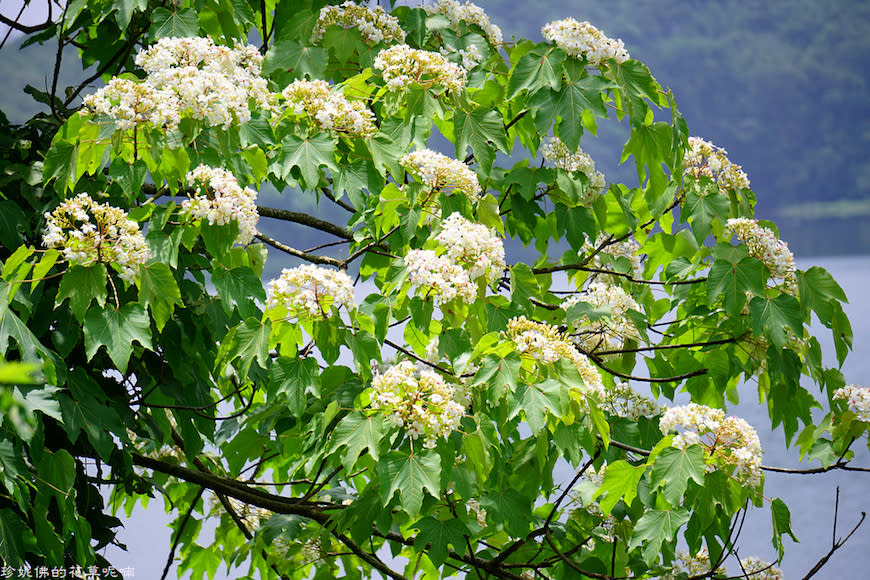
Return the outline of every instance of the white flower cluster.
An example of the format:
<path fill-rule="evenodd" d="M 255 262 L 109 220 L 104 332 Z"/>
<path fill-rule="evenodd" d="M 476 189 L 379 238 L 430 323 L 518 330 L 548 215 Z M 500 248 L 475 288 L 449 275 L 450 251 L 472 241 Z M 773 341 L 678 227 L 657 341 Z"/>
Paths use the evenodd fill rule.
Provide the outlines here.
<path fill-rule="evenodd" d="M 238 45 L 234 48 L 218 46 L 209 38 L 192 37 L 188 38 L 161 38 L 153 47 L 138 53 L 135 62 L 148 74 L 143 84 L 115 78 L 105 87 L 84 98 L 84 103 L 91 111 L 107 115 L 116 120 L 119 129 L 129 129 L 139 123 L 148 123 L 172 129 L 176 127 L 182 116 L 189 115 L 210 125 L 226 128 L 235 123 L 244 123 L 250 119 L 249 101 L 253 100 L 261 107 L 269 107 L 269 93 L 266 80 L 260 76 L 263 57 L 255 47 Z"/>
<path fill-rule="evenodd" d="M 631 276 L 636 279 L 642 278 L 642 256 L 638 254 L 640 246 L 633 238 L 629 237 L 622 241 L 608 244 L 599 252 L 595 254 L 586 266 L 593 269 L 608 270 L 613 268 L 602 261 L 602 253 L 614 259 L 625 258 L 631 263 Z M 587 237 L 582 249 L 578 252 L 578 256 L 583 257 L 591 253 L 607 241 L 611 236 L 606 232 L 601 232 L 593 244 Z M 609 283 L 614 284 L 626 279 L 624 277 L 605 274 L 592 274 L 589 278 L 594 279 L 598 278 Z"/>
<path fill-rule="evenodd" d="M 85 266 L 95 263 L 112 264 L 118 268 L 121 278 L 128 282 L 133 282 L 138 264 L 144 264 L 150 257 L 150 251 L 137 223 L 129 219 L 126 212 L 110 205 L 95 202 L 88 194 L 83 193 L 64 201 L 54 211 L 45 213 L 46 224 L 43 236 L 44 247 L 60 249 L 65 260 L 72 264 Z"/>
<path fill-rule="evenodd" d="M 754 556 L 740 559 L 741 573 L 746 574 L 746 580 L 784 580 L 784 575 L 782 570 L 768 562 Z"/>
<path fill-rule="evenodd" d="M 659 580 L 676 580 L 680 578 L 701 576 L 711 571 L 711 564 L 707 547 L 703 546 L 694 557 L 686 552 L 680 552 L 676 554 L 676 558 L 672 563 L 672 568 L 670 572 L 660 577 Z M 719 576 L 727 574 L 727 569 L 724 565 L 720 565 L 715 572 Z"/>
<path fill-rule="evenodd" d="M 250 243 L 256 234 L 259 216 L 256 205 L 257 192 L 250 188 L 241 188 L 233 174 L 224 169 L 201 165 L 187 174 L 186 179 L 189 185 L 199 188 L 200 193 L 191 199 L 185 200 L 182 204 L 182 215 L 195 219 L 206 219 L 210 224 L 225 225 L 234 220 L 238 226 L 238 232 L 235 242 L 242 245 Z"/>
<path fill-rule="evenodd" d="M 451 62 L 437 52 L 414 49 L 404 44 L 381 50 L 373 63 L 374 68 L 383 71 L 382 75 L 388 90 L 394 92 L 401 90 L 415 83 L 425 88 L 429 88 L 435 85 L 439 85 L 452 92 L 460 92 L 465 86 L 467 81 L 465 68 Z"/>
<path fill-rule="evenodd" d="M 793 295 L 797 295 L 797 285 L 794 258 L 786 243 L 776 238 L 772 230 L 758 225 L 756 220 L 745 218 L 735 218 L 727 220 L 726 226 L 729 230 L 748 246 L 749 254 L 763 263 L 769 270 L 772 277 L 783 279 L 785 292 Z"/>
<path fill-rule="evenodd" d="M 486 519 L 487 515 L 487 511 L 483 508 L 481 508 L 478 500 L 474 498 L 471 498 L 466 501 L 466 505 L 469 511 L 474 515 L 477 522 L 480 526 L 485 528 L 487 524 Z"/>
<path fill-rule="evenodd" d="M 655 402 L 632 389 L 627 382 L 617 381 L 613 387 L 605 387 L 603 402 L 605 409 L 612 415 L 630 419 L 635 421 L 641 416 L 651 418 L 661 413 L 661 409 Z"/>
<path fill-rule="evenodd" d="M 710 142 L 697 137 L 691 137 L 687 140 L 689 146 L 685 154 L 684 161 L 685 171 L 697 178 L 704 176 L 708 177 L 715 181 L 721 190 L 737 190 L 750 187 L 749 178 L 739 165 L 732 163 L 727 156 L 727 151 L 714 145 Z"/>
<path fill-rule="evenodd" d="M 477 25 L 484 31 L 490 44 L 498 48 L 502 44 L 503 38 L 501 29 L 492 23 L 481 7 L 467 1 L 463 4 L 455 0 L 438 0 L 433 4 L 423 6 L 428 15 L 444 15 L 454 27 L 460 22 Z"/>
<path fill-rule="evenodd" d="M 847 401 L 849 410 L 856 415 L 859 421 L 870 422 L 870 388 L 864 388 L 853 385 L 849 385 L 834 391 L 834 398 Z"/>
<path fill-rule="evenodd" d="M 482 57 L 477 46 L 472 44 L 466 49 L 459 49 L 457 50 L 452 47 L 448 47 L 442 46 L 438 51 L 445 57 L 454 52 L 458 53 L 461 59 L 461 66 L 468 72 L 480 64 Z"/>
<path fill-rule="evenodd" d="M 629 53 L 625 50 L 623 40 L 610 38 L 588 22 L 579 22 L 572 18 L 567 19 L 551 22 L 542 28 L 542 34 L 546 40 L 553 42 L 570 56 L 576 58 L 584 55 L 589 65 L 597 65 L 606 64 L 611 58 L 620 64 L 630 59 Z"/>
<path fill-rule="evenodd" d="M 503 333 L 504 337 L 516 344 L 518 353 L 531 357 L 536 364 L 551 364 L 561 359 L 567 359 L 573 362 L 585 384 L 587 390 L 596 393 L 601 400 L 605 397 L 604 387 L 596 367 L 567 340 L 563 336 L 556 327 L 547 324 L 526 319 L 523 315 L 508 321 L 507 330 Z"/>
<path fill-rule="evenodd" d="M 385 40 L 395 42 L 403 42 L 405 35 L 397 18 L 386 12 L 379 6 L 374 9 L 365 6 L 361 6 L 349 0 L 338 6 L 327 6 L 322 8 L 311 36 L 311 42 L 317 44 L 322 40 L 323 34 L 329 26 L 338 26 L 345 29 L 354 28 L 358 29 L 364 42 L 370 46 L 377 44 Z"/>
<path fill-rule="evenodd" d="M 158 90 L 148 84 L 121 78 L 112 78 L 107 85 L 93 94 L 84 97 L 83 104 L 93 113 L 105 115 L 111 117 L 120 131 L 134 128 L 137 124 L 150 123 L 156 126 L 172 128 L 177 126 L 180 120 L 178 96 L 171 92 Z"/>
<path fill-rule="evenodd" d="M 448 384 L 442 376 L 428 369 L 420 370 L 410 361 L 403 361 L 391 367 L 383 374 L 376 374 L 372 381 L 373 394 L 372 407 L 390 413 L 390 418 L 394 425 L 404 427 L 411 439 L 424 438 L 424 448 L 434 448 L 439 437 L 446 437 L 457 428 L 464 414 L 465 407 L 457 401 L 457 385 Z"/>
<path fill-rule="evenodd" d="M 320 128 L 348 134 L 357 137 L 364 137 L 372 135 L 377 132 L 374 113 L 361 101 L 351 101 L 340 93 L 332 91 L 329 84 L 322 80 L 296 80 L 285 88 L 281 93 L 286 105 L 296 116 L 307 116 Z"/>
<path fill-rule="evenodd" d="M 595 169 L 595 164 L 591 157 L 580 149 L 573 153 L 569 149 L 558 137 L 550 137 L 544 143 L 541 150 L 544 159 L 552 163 L 556 167 L 570 172 L 579 171 L 585 174 L 588 180 L 588 184 L 585 196 L 580 202 L 585 206 L 590 206 L 602 193 L 606 185 L 604 175 Z"/>
<path fill-rule="evenodd" d="M 755 429 L 744 420 L 736 417 L 726 417 L 723 411 L 702 405 L 692 403 L 685 406 L 670 407 L 660 419 L 660 429 L 663 433 L 678 432 L 673 441 L 673 447 L 680 449 L 685 449 L 694 444 L 699 444 L 703 447 L 707 470 L 725 469 L 730 473 L 732 469 L 737 480 L 754 487 L 761 482 L 761 444 Z"/>
<path fill-rule="evenodd" d="M 592 322 L 586 315 L 573 322 L 577 327 L 575 341 L 580 348 L 587 352 L 594 352 L 598 350 L 618 350 L 624 347 L 626 340 L 639 340 L 639 333 L 633 322 L 627 315 L 628 310 L 641 311 L 641 307 L 624 289 L 618 286 L 596 281 L 589 285 L 585 293 L 581 295 L 574 295 L 562 302 L 562 307 L 566 309 L 581 301 L 590 304 L 594 308 L 609 307 L 610 315 Z"/>
<path fill-rule="evenodd" d="M 407 153 L 400 160 L 400 164 L 431 190 L 442 191 L 448 195 L 455 191 L 461 192 L 474 202 L 482 190 L 476 174 L 465 164 L 440 153 L 427 149 Z"/>
<path fill-rule="evenodd" d="M 290 315 L 300 319 L 330 318 L 339 307 L 344 306 L 348 309 L 354 309 L 354 297 L 353 280 L 343 271 L 332 270 L 313 265 L 304 265 L 291 269 L 283 269 L 279 278 L 269 282 L 267 307 L 284 306 Z"/>
<path fill-rule="evenodd" d="M 441 231 L 435 238 L 441 253 L 431 250 L 410 250 L 404 259 L 408 267 L 412 283 L 430 290 L 444 301 L 448 301 L 458 297 L 466 303 L 476 300 L 478 287 L 477 281 L 481 279 L 488 283 L 497 280 L 502 274 L 505 268 L 503 243 L 491 229 L 483 225 L 471 222 L 456 212 L 443 221 Z"/>

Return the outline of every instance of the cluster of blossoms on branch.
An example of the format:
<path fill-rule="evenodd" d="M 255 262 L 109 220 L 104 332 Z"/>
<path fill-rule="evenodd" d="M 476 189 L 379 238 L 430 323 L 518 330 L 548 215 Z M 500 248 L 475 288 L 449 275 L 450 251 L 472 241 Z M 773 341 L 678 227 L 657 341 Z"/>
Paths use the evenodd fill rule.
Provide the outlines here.
<path fill-rule="evenodd" d="M 659 580 L 674 580 L 687 577 L 698 577 L 710 574 L 712 565 L 706 545 L 700 549 L 697 554 L 693 556 L 686 552 L 677 553 L 672 569 L 669 573 L 662 576 Z M 783 580 L 784 576 L 781 570 L 770 563 L 753 556 L 739 560 L 741 569 L 738 577 L 748 580 Z M 724 576 L 728 574 L 726 565 L 722 564 L 717 567 L 715 571 L 716 577 Z"/>
<path fill-rule="evenodd" d="M 361 6 L 349 0 L 338 6 L 326 6 L 321 9 L 311 37 L 311 42 L 317 44 L 322 40 L 323 35 L 330 26 L 336 26 L 346 29 L 356 28 L 360 33 L 361 37 L 366 44 L 372 46 L 385 41 L 400 42 L 404 41 L 405 33 L 400 26 L 398 19 L 385 11 L 379 6 L 373 9 L 366 6 Z"/>
<path fill-rule="evenodd" d="M 126 212 L 110 205 L 96 202 L 85 192 L 61 203 L 54 211 L 45 213 L 46 222 L 43 238 L 44 247 L 59 249 L 68 263 L 86 266 L 96 263 L 112 264 L 117 268 L 122 279 L 130 283 L 134 280 L 137 268 L 150 258 L 150 251 L 137 223 L 129 219 Z"/>
<path fill-rule="evenodd" d="M 357 137 L 367 137 L 377 132 L 374 113 L 361 101 L 351 101 L 340 93 L 332 91 L 329 84 L 322 80 L 296 80 L 285 88 L 281 94 L 287 107 L 297 116 L 306 116 L 321 129 L 344 133 Z"/>
<path fill-rule="evenodd" d="M 653 400 L 638 393 L 625 381 L 618 381 L 611 387 L 605 387 L 603 402 L 604 409 L 612 415 L 635 421 L 641 417 L 651 418 L 661 414 L 661 409 Z"/>
<path fill-rule="evenodd" d="M 415 285 L 423 287 L 446 301 L 458 298 L 469 304 L 476 299 L 479 279 L 489 283 L 501 278 L 505 267 L 503 242 L 491 229 L 484 225 L 471 222 L 456 212 L 442 222 L 442 229 L 434 238 L 439 251 L 426 249 L 409 251 L 405 258 L 411 281 Z"/>
<path fill-rule="evenodd" d="M 292 269 L 283 269 L 281 275 L 268 283 L 268 296 L 267 307 L 283 306 L 291 316 L 301 319 L 330 318 L 339 307 L 354 308 L 354 292 L 352 279 L 343 271 L 333 270 L 313 265 L 303 265 Z"/>
<path fill-rule="evenodd" d="M 630 237 L 618 242 L 612 242 L 613 236 L 605 232 L 601 232 L 593 244 L 588 237 L 577 255 L 582 258 L 595 252 L 599 248 L 603 248 L 594 254 L 585 264 L 586 267 L 598 270 L 611 270 L 615 271 L 613 265 L 605 263 L 604 256 L 608 256 L 612 262 L 624 257 L 630 264 L 630 271 L 625 273 L 636 279 L 642 278 L 642 257 L 639 253 L 640 247 L 637 241 Z M 620 280 L 625 280 L 625 277 L 607 274 L 594 273 L 590 275 L 590 279 L 596 279 L 613 284 L 618 284 Z"/>
<path fill-rule="evenodd" d="M 225 129 L 236 123 L 246 123 L 252 115 L 248 104 L 253 100 L 260 108 L 269 108 L 269 94 L 267 82 L 261 75 L 263 57 L 255 47 L 239 45 L 233 48 L 215 45 L 211 38 L 198 37 L 194 38 L 162 38 L 150 48 L 139 52 L 134 62 L 148 74 L 143 84 L 116 78 L 105 87 L 84 98 L 84 105 L 93 112 L 104 114 L 114 119 L 120 129 L 129 129 L 140 123 L 149 123 L 171 129 L 175 127 L 184 115 Z"/>
<path fill-rule="evenodd" d="M 576 58 L 584 56 L 589 64 L 594 66 L 606 64 L 608 60 L 614 60 L 618 63 L 623 63 L 630 58 L 629 53 L 625 50 L 623 40 L 610 38 L 588 22 L 579 22 L 572 18 L 565 19 L 551 22 L 542 28 L 542 35 L 548 41 L 553 42 L 570 56 Z"/>
<path fill-rule="evenodd" d="M 425 88 L 439 85 L 451 92 L 459 92 L 465 87 L 467 80 L 467 71 L 459 65 L 451 62 L 438 52 L 414 49 L 405 44 L 401 44 L 380 51 L 373 63 L 374 68 L 383 71 L 382 76 L 389 91 L 394 92 L 405 89 L 415 83 Z"/>
<path fill-rule="evenodd" d="M 748 177 L 739 165 L 735 164 L 728 159 L 726 150 L 718 147 L 709 142 L 698 137 L 690 137 L 684 159 L 684 168 L 685 172 L 697 178 L 704 176 L 713 180 L 721 190 L 736 190 L 749 188 L 750 184 Z"/>
<path fill-rule="evenodd" d="M 425 186 L 434 192 L 442 192 L 448 195 L 457 191 L 466 195 L 473 203 L 482 190 L 476 174 L 466 165 L 460 161 L 428 149 L 424 149 L 406 154 L 400 160 L 400 164 L 413 175 L 419 179 Z"/>
<path fill-rule="evenodd" d="M 849 410 L 854 413 L 859 421 L 870 422 L 870 389 L 859 387 L 855 385 L 847 385 L 849 386 L 834 390 L 834 399 L 844 400 L 847 402 Z"/>
<path fill-rule="evenodd" d="M 544 159 L 550 162 L 556 167 L 570 172 L 579 171 L 586 175 L 588 182 L 584 197 L 580 202 L 585 206 L 590 206 L 602 193 L 606 185 L 605 176 L 595 169 L 595 164 L 591 157 L 580 149 L 572 153 L 567 146 L 558 137 L 551 137 L 546 140 L 541 149 Z"/>
<path fill-rule="evenodd" d="M 259 216 L 256 205 L 257 192 L 249 187 L 241 188 L 234 175 L 225 169 L 201 165 L 188 173 L 186 177 L 188 184 L 198 189 L 199 193 L 194 198 L 183 201 L 181 215 L 196 219 L 206 219 L 210 225 L 226 225 L 234 220 L 238 226 L 238 232 L 235 243 L 242 245 L 250 243 L 256 234 Z"/>
<path fill-rule="evenodd" d="M 621 287 L 597 281 L 591 284 L 583 294 L 571 296 L 561 304 L 566 310 L 576 303 L 582 302 L 590 305 L 597 310 L 607 306 L 610 310 L 610 314 L 594 321 L 587 316 L 571 322 L 578 329 L 574 339 L 577 346 L 587 353 L 602 350 L 618 350 L 623 348 L 627 340 L 639 340 L 639 333 L 633 322 L 627 315 L 629 310 L 640 312 L 641 308 L 635 300 Z"/>
<path fill-rule="evenodd" d="M 678 433 L 673 440 L 673 448 L 685 449 L 694 444 L 700 444 L 704 449 L 704 455 L 707 472 L 719 469 L 734 471 L 734 476 L 741 482 L 751 486 L 757 486 L 761 481 L 761 444 L 755 429 L 744 420 L 736 417 L 726 417 L 724 411 L 693 403 L 688 405 L 672 407 L 665 412 L 660 421 L 660 430 L 666 435 L 672 432 Z"/>
<path fill-rule="evenodd" d="M 772 277 L 783 279 L 784 289 L 788 294 L 797 295 L 797 282 L 795 276 L 796 269 L 793 255 L 786 243 L 778 239 L 772 230 L 758 225 L 757 220 L 746 218 L 734 218 L 727 221 L 727 228 L 742 241 L 747 245 L 750 255 L 759 260 L 768 268 Z"/>
<path fill-rule="evenodd" d="M 504 333 L 505 338 L 514 342 L 517 348 L 517 352 L 534 360 L 535 366 L 551 364 L 561 359 L 568 359 L 574 364 L 585 384 L 586 391 L 595 393 L 601 401 L 605 395 L 604 388 L 600 375 L 594 365 L 568 341 L 556 327 L 548 324 L 530 320 L 522 316 L 510 319 Z"/>
<path fill-rule="evenodd" d="M 390 419 L 394 425 L 404 427 L 410 437 L 416 439 L 423 436 L 425 448 L 435 448 L 438 437 L 446 437 L 457 428 L 462 417 L 467 403 L 467 395 L 460 386 L 449 383 L 439 374 L 429 369 L 420 370 L 411 361 L 403 361 L 386 370 L 383 374 L 377 374 L 372 381 L 373 396 L 371 407 L 390 414 Z"/>
<path fill-rule="evenodd" d="M 458 49 L 443 47 L 440 48 L 440 53 L 446 57 L 453 53 L 457 53 L 461 59 L 461 67 L 467 71 L 471 70 L 480 64 L 482 57 L 477 46 L 472 44 L 465 49 Z"/>
<path fill-rule="evenodd" d="M 496 25 L 492 24 L 489 18 L 481 8 L 470 2 L 461 3 L 455 0 L 439 0 L 433 4 L 423 6 L 428 15 L 444 15 L 454 27 L 460 22 L 477 25 L 483 30 L 490 44 L 498 48 L 502 44 L 503 38 L 501 29 Z"/>

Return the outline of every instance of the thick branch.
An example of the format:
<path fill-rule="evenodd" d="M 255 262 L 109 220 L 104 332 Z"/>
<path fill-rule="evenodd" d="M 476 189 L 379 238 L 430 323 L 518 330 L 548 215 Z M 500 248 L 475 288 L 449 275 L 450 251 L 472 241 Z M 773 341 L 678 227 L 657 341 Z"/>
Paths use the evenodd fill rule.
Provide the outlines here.
<path fill-rule="evenodd" d="M 352 240 L 353 236 L 348 230 L 332 223 L 310 215 L 306 213 L 262 206 L 256 206 L 261 217 L 265 217 L 283 220 L 308 226 L 325 232 L 347 240 Z"/>
<path fill-rule="evenodd" d="M 321 256 L 307 253 L 296 249 L 286 245 L 264 234 L 260 233 L 256 237 L 265 243 L 288 254 L 316 264 L 326 264 L 342 268 L 346 267 L 342 261 L 326 256 Z"/>
<path fill-rule="evenodd" d="M 16 20 L 11 19 L 0 14 L 0 23 L 4 24 L 16 30 L 26 34 L 30 34 L 44 30 L 50 27 L 53 23 L 50 19 L 40 24 L 34 25 L 25 25 L 20 23 Z"/>

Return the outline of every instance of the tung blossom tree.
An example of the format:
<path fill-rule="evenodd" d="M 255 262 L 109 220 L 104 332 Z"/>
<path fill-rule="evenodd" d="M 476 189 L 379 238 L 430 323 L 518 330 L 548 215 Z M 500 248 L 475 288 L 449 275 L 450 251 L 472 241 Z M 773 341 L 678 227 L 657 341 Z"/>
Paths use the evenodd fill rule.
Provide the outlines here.
<path fill-rule="evenodd" d="M 34 93 L 50 109 L 21 127 L 2 122 L 0 325 L 0 557 L 5 570 L 98 568 L 103 578 L 115 573 L 100 551 L 114 540 L 124 513 L 156 497 L 174 514 L 169 560 L 198 579 L 224 566 L 243 578 L 393 578 L 781 578 L 777 564 L 793 534 L 786 502 L 765 494 L 763 451 L 754 426 L 726 411 L 742 398 L 759 399 L 787 442 L 818 471 L 853 468 L 851 446 L 866 443 L 870 395 L 822 363 L 820 342 L 808 330 L 814 317 L 831 332 L 840 365 L 852 346 L 843 290 L 822 267 L 800 271 L 773 223 L 757 220 L 749 178 L 724 150 L 691 135 L 672 94 L 618 40 L 574 18 L 543 24 L 543 41 L 509 40 L 478 6 L 450 1 L 386 8 L 315 1 L 69 2 L 60 17 L 35 27 L 14 26 L 42 41 L 74 46 L 98 72 L 80 86 Z M 630 132 L 620 157 L 637 168 L 632 183 L 611 182 L 582 148 L 603 123 L 621 123 Z M 738 558 L 739 523 L 747 510 L 768 510 L 773 521 L 772 556 Z M 218 521 L 213 544 L 201 545 L 199 531 L 208 519 Z M 263 202 L 274 189 L 285 203 L 276 208 Z M 281 223 L 281 235 L 268 235 L 265 220 Z M 820 566 L 843 544 L 836 540 Z"/>

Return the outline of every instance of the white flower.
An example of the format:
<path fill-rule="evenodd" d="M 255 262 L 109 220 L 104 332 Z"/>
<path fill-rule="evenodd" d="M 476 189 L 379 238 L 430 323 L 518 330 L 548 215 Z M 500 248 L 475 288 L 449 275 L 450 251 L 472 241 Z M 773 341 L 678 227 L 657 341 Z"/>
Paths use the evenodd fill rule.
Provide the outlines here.
<path fill-rule="evenodd" d="M 438 296 L 443 302 L 458 298 L 467 303 L 476 300 L 478 288 L 477 282 L 480 278 L 490 283 L 496 280 L 502 275 L 505 267 L 503 242 L 488 227 L 468 221 L 459 214 L 455 212 L 443 222 L 441 231 L 434 239 L 441 253 L 428 249 L 416 249 L 409 251 L 405 258 L 411 282 Z"/>
<path fill-rule="evenodd" d="M 182 215 L 197 219 L 206 219 L 211 224 L 224 225 L 235 220 L 239 229 L 235 242 L 242 245 L 249 244 L 257 232 L 258 214 L 255 202 L 258 193 L 250 188 L 241 188 L 233 174 L 223 168 L 213 168 L 201 165 L 187 174 L 186 179 L 191 186 L 202 186 L 201 193 L 182 203 Z"/>
<path fill-rule="evenodd" d="M 390 414 L 392 425 L 397 426 L 404 426 L 412 440 L 423 436 L 425 448 L 434 448 L 438 438 L 447 436 L 458 427 L 465 411 L 465 405 L 459 401 L 465 397 L 461 385 L 448 383 L 443 376 L 428 369 L 420 370 L 410 361 L 402 361 L 382 374 L 376 374 L 372 381 L 373 396 L 371 407 Z"/>
<path fill-rule="evenodd" d="M 413 49 L 407 45 L 402 44 L 380 51 L 373 64 L 374 68 L 383 71 L 382 76 L 389 91 L 394 92 L 405 88 L 415 83 L 425 88 L 429 88 L 435 85 L 439 85 L 452 92 L 462 91 L 466 84 L 466 71 L 463 67 L 449 61 L 439 53 L 435 52 Z"/>
<path fill-rule="evenodd" d="M 546 139 L 541 150 L 543 157 L 556 167 L 570 172 L 579 171 L 586 175 L 588 182 L 587 190 L 581 204 L 588 207 L 601 195 L 606 185 L 604 175 L 595 169 L 595 164 L 589 155 L 579 149 L 573 154 L 561 140 L 555 137 Z"/>
<path fill-rule="evenodd" d="M 433 207 L 433 213 L 437 214 L 440 210 L 437 194 L 442 192 L 449 195 L 457 191 L 468 197 L 473 204 L 482 190 L 476 174 L 465 164 L 442 154 L 428 149 L 424 149 L 406 154 L 400 160 L 400 164 L 412 175 L 430 189 L 430 193 L 425 196 L 421 203 Z"/>
<path fill-rule="evenodd" d="M 579 22 L 572 18 L 551 22 L 542 28 L 542 34 L 546 40 L 553 42 L 570 56 L 576 58 L 584 55 L 588 63 L 592 65 L 601 65 L 612 59 L 619 63 L 626 62 L 630 57 L 621 40 L 609 38 L 588 22 Z"/>
<path fill-rule="evenodd" d="M 795 276 L 795 269 L 794 258 L 786 243 L 778 239 L 772 230 L 758 225 L 757 220 L 745 218 L 728 219 L 726 227 L 747 245 L 750 255 L 759 260 L 768 268 L 772 277 L 783 279 L 783 290 L 792 295 L 797 295 L 797 282 Z"/>
<path fill-rule="evenodd" d="M 339 307 L 344 306 L 349 309 L 354 309 L 354 298 L 353 281 L 345 272 L 328 269 L 313 265 L 305 265 L 290 269 L 283 269 L 279 278 L 268 282 L 268 307 L 283 305 L 291 315 L 300 318 L 330 318 Z"/>
<path fill-rule="evenodd" d="M 625 290 L 618 286 L 596 281 L 591 284 L 584 294 L 572 296 L 563 302 L 562 307 L 567 309 L 572 305 L 582 301 L 589 304 L 594 308 L 609 307 L 610 315 L 592 322 L 586 315 L 572 322 L 577 328 L 575 343 L 587 352 L 594 352 L 598 350 L 621 350 L 627 340 L 639 340 L 639 334 L 633 322 L 627 315 L 629 310 L 640 311 L 640 306 Z"/>
<path fill-rule="evenodd" d="M 659 407 L 655 402 L 633 390 L 627 382 L 617 381 L 613 387 L 605 387 L 603 401 L 605 409 L 612 415 L 635 420 L 642 416 L 650 418 L 658 415 L 661 411 Z"/>
<path fill-rule="evenodd" d="M 870 389 L 852 385 L 847 386 L 834 391 L 834 398 L 847 401 L 849 410 L 854 413 L 859 421 L 870 422 Z"/>
<path fill-rule="evenodd" d="M 740 166 L 731 162 L 727 156 L 727 151 L 714 145 L 709 142 L 697 137 L 691 137 L 687 140 L 689 146 L 685 154 L 684 161 L 685 172 L 697 178 L 704 176 L 711 178 L 723 190 L 737 190 L 749 187 L 750 183 L 748 178 Z"/>
<path fill-rule="evenodd" d="M 93 263 L 113 264 L 118 268 L 121 278 L 128 282 L 133 282 L 138 265 L 143 264 L 150 258 L 150 250 L 137 224 L 128 218 L 127 213 L 120 209 L 106 204 L 96 203 L 87 193 L 83 193 L 65 201 L 52 212 L 45 214 L 46 221 L 43 242 L 46 247 L 60 249 L 65 259 L 72 264 L 88 266 Z"/>
<path fill-rule="evenodd" d="M 371 46 L 384 41 L 403 42 L 406 33 L 401 29 L 398 19 L 386 12 L 379 6 L 374 9 L 359 5 L 349 0 L 338 6 L 327 6 L 322 8 L 312 33 L 311 42 L 318 45 L 324 34 L 329 26 L 338 26 L 345 29 L 354 28 L 358 29 L 364 42 Z"/>
<path fill-rule="evenodd" d="M 782 571 L 777 567 L 768 562 L 754 556 L 740 559 L 740 564 L 743 572 L 748 575 L 745 576 L 746 580 L 783 580 L 784 576 Z"/>
<path fill-rule="evenodd" d="M 481 8 L 470 2 L 460 3 L 455 0 L 439 0 L 433 4 L 425 5 L 424 10 L 430 15 L 440 14 L 446 16 L 453 27 L 460 22 L 477 25 L 483 30 L 490 44 L 498 48 L 502 43 L 502 32 L 499 27 L 491 23 L 489 18 Z"/>
<path fill-rule="evenodd" d="M 682 450 L 695 443 L 704 446 L 704 455 L 708 470 L 723 469 L 729 474 L 733 473 L 738 480 L 750 486 L 757 486 L 761 481 L 761 463 L 762 449 L 756 431 L 745 420 L 735 417 L 726 417 L 724 411 L 692 403 L 685 406 L 672 407 L 665 412 L 660 421 L 660 428 L 663 433 L 680 432 L 673 440 L 673 446 Z"/>
<path fill-rule="evenodd" d="M 588 358 L 577 350 L 554 326 L 526 319 L 523 315 L 508 321 L 507 329 L 503 334 L 505 338 L 515 343 L 517 348 L 517 352 L 532 358 L 536 364 L 551 364 L 561 359 L 567 359 L 573 362 L 585 384 L 585 389 L 582 394 L 589 392 L 595 393 L 601 401 L 605 396 L 605 390 L 598 371 Z"/>
<path fill-rule="evenodd" d="M 281 94 L 288 109 L 292 109 L 295 115 L 308 117 L 320 128 L 348 134 L 359 137 L 369 136 L 377 132 L 374 113 L 362 102 L 349 100 L 339 93 L 332 91 L 328 83 L 322 80 L 296 80 L 285 88 Z"/>
<path fill-rule="evenodd" d="M 586 263 L 586 267 L 602 270 L 613 270 L 612 266 L 605 263 L 601 255 L 607 255 L 613 260 L 620 258 L 626 258 L 631 264 L 631 271 L 626 273 L 637 279 L 642 277 L 642 256 L 638 254 L 640 246 L 634 239 L 630 237 L 622 241 L 613 243 L 608 243 Z M 582 249 L 577 253 L 581 257 L 589 255 L 612 237 L 606 232 L 601 232 L 593 244 L 587 237 Z M 625 280 L 624 277 L 606 274 L 592 273 L 589 279 L 597 279 L 612 284 L 618 284 L 620 280 Z"/>

